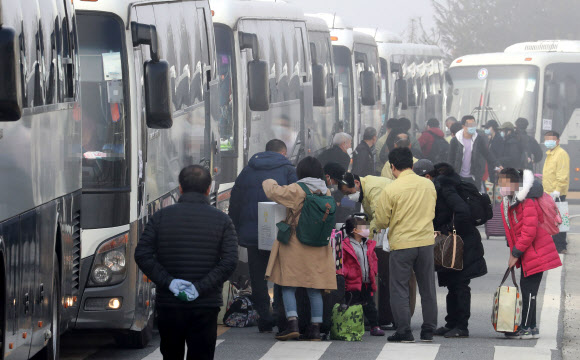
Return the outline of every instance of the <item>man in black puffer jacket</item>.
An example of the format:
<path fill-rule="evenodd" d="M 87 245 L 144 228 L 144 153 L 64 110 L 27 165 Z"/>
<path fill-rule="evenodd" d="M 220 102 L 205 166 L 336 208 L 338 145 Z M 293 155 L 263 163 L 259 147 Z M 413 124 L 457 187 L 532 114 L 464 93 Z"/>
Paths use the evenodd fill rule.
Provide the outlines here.
<path fill-rule="evenodd" d="M 463 260 L 463 271 L 438 269 L 438 277 L 439 287 L 448 287 L 446 325 L 436 330 L 435 335 L 451 338 L 461 338 L 469 336 L 468 321 L 470 317 L 471 299 L 471 290 L 469 286 L 471 280 L 487 274 L 487 268 L 484 256 L 484 249 L 479 231 L 473 224 L 469 206 L 458 194 L 457 187 L 461 181 L 460 176 L 456 173 L 451 165 L 445 163 L 435 164 L 433 172 L 427 171 L 428 177 L 434 177 L 434 182 L 437 193 L 437 199 L 435 211 L 434 226 L 435 231 L 439 231 L 444 235 L 452 234 L 454 227 L 464 243 Z M 420 166 L 418 161 L 415 166 Z"/>
<path fill-rule="evenodd" d="M 182 194 L 177 204 L 162 209 L 151 216 L 135 251 L 135 259 L 139 267 L 157 286 L 157 300 L 158 324 L 161 340 L 160 349 L 165 359 L 183 359 L 185 342 L 188 348 L 188 359 L 213 359 L 217 334 L 217 316 L 222 305 L 222 289 L 224 283 L 234 271 L 238 262 L 237 238 L 233 223 L 228 216 L 209 204 L 208 196 L 211 188 L 211 176 L 208 170 L 198 165 L 183 168 L 179 176 L 180 190 Z"/>

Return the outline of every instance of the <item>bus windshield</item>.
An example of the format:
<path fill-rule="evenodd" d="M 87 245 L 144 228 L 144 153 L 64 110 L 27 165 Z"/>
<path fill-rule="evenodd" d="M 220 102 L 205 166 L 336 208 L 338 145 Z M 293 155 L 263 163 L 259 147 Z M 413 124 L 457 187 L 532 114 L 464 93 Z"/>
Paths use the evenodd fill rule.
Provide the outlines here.
<path fill-rule="evenodd" d="M 342 129 L 336 129 L 339 131 L 343 131 L 352 134 L 354 129 L 351 128 L 353 123 L 352 119 L 353 113 L 352 93 L 353 91 L 352 68 L 351 52 L 347 47 L 341 46 L 333 46 L 337 86 L 338 105 L 337 107 L 339 124 L 342 125 Z"/>
<path fill-rule="evenodd" d="M 234 108 L 233 104 L 234 98 L 234 87 L 235 69 L 233 51 L 233 33 L 231 29 L 223 25 L 215 25 L 215 36 L 219 83 L 219 125 L 221 149 L 222 152 L 233 152 L 236 148 L 234 132 L 235 132 L 234 115 Z"/>
<path fill-rule="evenodd" d="M 479 125 L 483 125 L 489 120 L 496 120 L 500 125 L 504 122 L 514 122 L 521 117 L 528 119 L 530 125 L 528 129 L 529 134 L 534 134 L 537 108 L 539 81 L 539 68 L 529 65 L 501 65 L 497 66 L 483 66 L 457 67 L 449 69 L 447 80 L 448 91 L 447 106 L 448 116 L 453 116 L 459 119 L 465 115 L 474 115 Z"/>
<path fill-rule="evenodd" d="M 82 105 L 82 180 L 84 189 L 115 189 L 124 188 L 129 185 L 129 166 L 126 128 L 125 77 L 124 69 L 125 57 L 122 40 L 124 33 L 120 22 L 109 16 L 86 14 L 79 14 L 78 27 L 80 64 L 82 73 L 81 81 Z"/>

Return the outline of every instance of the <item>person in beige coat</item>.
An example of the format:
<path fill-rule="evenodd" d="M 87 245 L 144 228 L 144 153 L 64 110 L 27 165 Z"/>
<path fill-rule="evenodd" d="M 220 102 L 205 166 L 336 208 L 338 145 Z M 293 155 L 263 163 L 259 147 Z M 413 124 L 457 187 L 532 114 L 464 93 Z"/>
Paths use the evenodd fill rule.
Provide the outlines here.
<path fill-rule="evenodd" d="M 266 279 L 282 287 L 284 308 L 288 322 L 287 329 L 275 335 L 278 340 L 288 340 L 300 337 L 298 326 L 298 317 L 295 293 L 297 287 L 306 288 L 310 300 L 311 312 L 311 324 L 304 338 L 308 340 L 320 340 L 320 324 L 322 320 L 323 308 L 321 290 L 337 290 L 335 266 L 331 246 L 313 247 L 302 244 L 296 235 L 295 231 L 306 196 L 306 194 L 298 184 L 279 186 L 275 180 L 270 179 L 263 182 L 263 188 L 266 195 L 269 199 L 286 207 L 287 214 L 293 233 L 287 245 L 276 240 L 273 245 L 266 273 Z M 330 194 L 323 179 L 323 171 L 320 162 L 312 157 L 307 157 L 298 164 L 297 169 L 298 182 L 304 183 L 314 193 Z"/>

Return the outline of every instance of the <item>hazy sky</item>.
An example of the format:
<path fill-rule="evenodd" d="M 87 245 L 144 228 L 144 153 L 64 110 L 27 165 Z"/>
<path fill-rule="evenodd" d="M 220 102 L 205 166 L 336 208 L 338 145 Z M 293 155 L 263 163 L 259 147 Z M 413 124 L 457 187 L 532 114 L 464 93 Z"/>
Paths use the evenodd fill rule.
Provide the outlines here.
<path fill-rule="evenodd" d="M 321 0 L 288 0 L 286 1 L 297 5 L 304 9 L 306 13 L 317 12 L 324 12 L 335 13 L 344 18 L 351 24 L 356 27 L 380 27 L 396 33 L 400 33 L 408 28 L 409 19 L 418 16 L 422 17 L 424 26 L 429 29 L 433 24 L 433 9 L 430 0 Z"/>

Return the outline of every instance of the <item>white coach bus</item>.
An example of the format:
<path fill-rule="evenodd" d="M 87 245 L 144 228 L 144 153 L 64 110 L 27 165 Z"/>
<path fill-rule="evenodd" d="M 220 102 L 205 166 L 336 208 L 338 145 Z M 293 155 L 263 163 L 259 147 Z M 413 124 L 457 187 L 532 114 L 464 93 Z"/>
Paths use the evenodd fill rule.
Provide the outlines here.
<path fill-rule="evenodd" d="M 43 359 L 59 359 L 59 335 L 71 326 L 78 310 L 80 265 L 81 163 L 80 151 L 81 141 L 78 52 L 75 13 L 70 0 L 0 0 L 0 359 L 29 359 L 40 352 Z"/>
<path fill-rule="evenodd" d="M 312 126 L 307 126 L 307 151 L 309 155 L 317 155 L 332 145 L 332 139 L 337 130 L 335 88 L 335 72 L 330 31 L 325 21 L 317 17 L 311 16 L 306 16 L 306 23 L 310 45 L 313 91 L 313 119 Z"/>
<path fill-rule="evenodd" d="M 423 131 L 427 120 L 434 117 L 442 123 L 444 114 L 443 105 L 445 94 L 444 80 L 445 70 L 442 51 L 437 46 L 420 44 L 403 43 L 399 36 L 385 30 L 364 28 L 358 30 L 374 36 L 378 46 L 381 70 L 381 102 L 383 106 L 383 112 L 386 118 L 396 118 L 405 117 L 412 121 L 413 130 L 419 132 Z"/>
<path fill-rule="evenodd" d="M 548 131 L 555 131 L 561 134 L 561 144 L 570 155 L 571 177 L 570 186 L 572 190 L 580 191 L 580 157 L 577 156 L 580 149 L 580 41 L 560 41 L 556 40 L 514 44 L 501 53 L 470 55 L 456 59 L 451 65 L 447 77 L 448 97 L 446 102 L 448 115 L 460 118 L 465 115 L 474 115 L 481 126 L 492 118 L 500 123 L 513 122 L 519 118 L 526 118 L 529 122 L 528 133 L 536 138 L 538 142 L 543 143 L 543 134 Z"/>
<path fill-rule="evenodd" d="M 372 36 L 358 31 L 354 31 L 352 27 L 348 25 L 339 17 L 333 14 L 315 14 L 315 16 L 325 20 L 331 31 L 331 37 L 333 48 L 333 56 L 335 68 L 337 111 L 338 131 L 343 131 L 353 135 L 353 146 L 359 143 L 365 128 L 371 126 L 379 130 L 382 124 L 380 102 L 377 97 L 380 92 L 380 80 L 379 57 L 376 42 Z"/>
<path fill-rule="evenodd" d="M 311 64 L 306 23 L 303 13 L 299 8 L 283 3 L 264 1 L 212 1 L 220 82 L 219 119 L 221 134 L 221 152 L 223 172 L 220 181 L 218 207 L 225 211 L 229 203 L 229 193 L 237 176 L 254 153 L 263 152 L 266 144 L 271 139 L 278 138 L 286 143 L 290 160 L 296 162 L 307 153 L 305 127 L 313 122 L 313 102 Z"/>
<path fill-rule="evenodd" d="M 80 69 L 84 72 L 80 84 L 82 96 L 82 227 L 81 291 L 76 329 L 112 329 L 123 344 L 143 348 L 151 337 L 155 292 L 153 285 L 135 265 L 134 250 L 149 215 L 161 208 L 175 203 L 178 196 L 178 173 L 184 166 L 201 163 L 209 167 L 214 177 L 219 171 L 219 136 L 214 116 L 217 112 L 217 102 L 211 101 L 211 95 L 217 95 L 217 80 L 215 47 L 209 2 L 205 0 L 166 1 L 162 0 L 131 1 L 127 0 L 75 0 L 79 38 Z"/>

